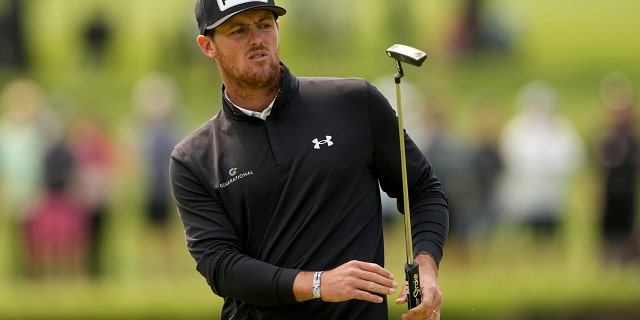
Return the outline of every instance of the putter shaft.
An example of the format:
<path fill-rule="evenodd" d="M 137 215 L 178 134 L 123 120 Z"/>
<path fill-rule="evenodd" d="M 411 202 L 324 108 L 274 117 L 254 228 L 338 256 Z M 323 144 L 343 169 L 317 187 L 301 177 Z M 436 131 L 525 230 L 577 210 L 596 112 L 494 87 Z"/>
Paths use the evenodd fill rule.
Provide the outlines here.
<path fill-rule="evenodd" d="M 408 189 L 408 181 L 406 163 L 406 158 L 404 134 L 403 116 L 400 83 L 399 78 L 401 77 L 401 73 L 399 73 L 400 76 L 396 75 L 396 86 L 397 106 L 399 129 L 400 155 L 401 157 L 401 170 L 403 193 L 404 217 L 404 223 L 406 255 L 406 261 L 408 265 L 413 264 L 413 249 L 411 229 L 410 212 Z M 399 61 L 397 65 L 400 65 Z"/>

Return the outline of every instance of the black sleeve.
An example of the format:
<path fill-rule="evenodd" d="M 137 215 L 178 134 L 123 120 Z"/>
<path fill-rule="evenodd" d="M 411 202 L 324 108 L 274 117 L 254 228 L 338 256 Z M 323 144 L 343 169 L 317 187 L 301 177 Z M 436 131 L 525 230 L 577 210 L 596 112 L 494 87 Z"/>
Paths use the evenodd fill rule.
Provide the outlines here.
<path fill-rule="evenodd" d="M 448 233 L 449 222 L 447 197 L 441 183 L 435 175 L 429 162 L 404 130 L 405 147 L 413 247 L 414 253 L 425 251 L 432 255 L 439 265 L 443 255 L 443 250 Z M 399 212 L 404 212 L 400 149 L 399 140 L 398 118 L 386 98 L 372 85 L 368 84 L 369 110 L 369 115 L 371 123 L 371 131 L 374 148 L 374 170 L 380 182 L 382 190 L 391 197 L 397 199 Z"/>
<path fill-rule="evenodd" d="M 188 250 L 197 263 L 196 268 L 207 281 L 213 292 L 219 296 L 235 298 L 252 304 L 265 306 L 272 305 L 292 304 L 296 302 L 293 293 L 293 282 L 299 270 L 287 269 L 274 266 L 253 258 L 243 253 L 243 246 L 224 208 L 207 189 L 199 178 L 205 176 L 199 172 L 196 166 L 189 162 L 187 157 L 176 149 L 171 156 L 170 171 L 172 190 L 184 228 Z"/>

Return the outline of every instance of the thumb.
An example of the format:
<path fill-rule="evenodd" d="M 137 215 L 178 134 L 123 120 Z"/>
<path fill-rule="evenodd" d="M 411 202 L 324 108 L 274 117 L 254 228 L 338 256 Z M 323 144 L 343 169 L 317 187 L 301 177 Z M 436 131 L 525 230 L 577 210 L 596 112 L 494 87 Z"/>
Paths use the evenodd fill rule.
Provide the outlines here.
<path fill-rule="evenodd" d="M 403 304 L 407 302 L 407 294 L 406 283 L 405 283 L 402 288 L 398 297 L 395 301 L 396 304 L 399 305 Z"/>
<path fill-rule="evenodd" d="M 406 295 L 404 296 L 398 297 L 395 301 L 396 304 L 399 305 L 405 304 L 407 302 L 407 298 Z"/>

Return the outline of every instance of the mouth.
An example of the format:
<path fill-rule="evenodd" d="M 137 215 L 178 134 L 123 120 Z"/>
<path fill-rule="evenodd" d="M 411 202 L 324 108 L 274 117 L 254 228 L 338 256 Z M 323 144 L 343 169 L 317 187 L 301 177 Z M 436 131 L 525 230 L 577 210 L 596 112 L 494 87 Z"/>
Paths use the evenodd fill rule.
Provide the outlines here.
<path fill-rule="evenodd" d="M 268 56 L 268 53 L 264 50 L 257 50 L 255 51 L 250 53 L 248 58 L 251 60 L 256 60 L 264 58 Z"/>
<path fill-rule="evenodd" d="M 251 59 L 258 59 L 268 56 L 265 54 L 254 54 L 256 55 L 252 55 L 248 58 Z"/>

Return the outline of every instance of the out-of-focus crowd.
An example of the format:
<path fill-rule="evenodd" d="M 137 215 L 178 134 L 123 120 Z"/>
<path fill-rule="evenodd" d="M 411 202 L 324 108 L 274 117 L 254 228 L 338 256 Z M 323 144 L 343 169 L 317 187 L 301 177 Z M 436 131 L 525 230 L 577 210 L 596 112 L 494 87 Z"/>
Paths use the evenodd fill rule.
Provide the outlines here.
<path fill-rule="evenodd" d="M 66 106 L 57 105 L 55 98 L 34 80 L 23 77 L 10 81 L 0 91 L 0 198 L 1 223 L 12 234 L 7 238 L 11 243 L 9 257 L 17 274 L 37 279 L 52 276 L 100 276 L 104 264 L 102 258 L 105 224 L 111 208 L 115 176 L 119 163 L 118 158 L 125 154 L 128 162 L 139 162 L 135 167 L 139 171 L 130 179 L 141 179 L 143 189 L 143 208 L 151 226 L 165 233 L 171 213 L 175 212 L 168 183 L 168 163 L 170 153 L 177 141 L 179 133 L 176 122 L 176 106 L 178 99 L 178 90 L 173 78 L 161 73 L 152 73 L 143 77 L 133 91 L 132 103 L 135 107 L 131 128 L 127 129 L 127 143 L 121 143 L 99 118 L 86 115 L 78 116 Z"/>
<path fill-rule="evenodd" d="M 637 224 L 638 169 L 640 165 L 640 144 L 635 117 L 634 83 L 622 72 L 612 72 L 603 77 L 600 86 L 601 105 L 606 112 L 602 124 L 589 139 L 583 138 L 570 119 L 562 115 L 562 95 L 550 82 L 540 80 L 532 81 L 515 93 L 514 105 L 517 110 L 511 119 L 502 120 L 499 112 L 502 108 L 491 90 L 479 91 L 473 99 L 473 113 L 468 136 L 462 136 L 453 130 L 450 108 L 444 100 L 436 96 L 426 97 L 410 83 L 403 83 L 403 102 L 419 107 L 405 111 L 406 129 L 430 161 L 448 193 L 451 224 L 449 242 L 455 245 L 455 250 L 468 251 L 472 244 L 486 243 L 498 228 L 511 228 L 521 235 L 530 234 L 535 242 L 544 246 L 560 236 L 563 224 L 569 223 L 570 198 L 574 195 L 578 175 L 593 169 L 596 173 L 596 194 L 585 188 L 580 200 L 588 208 L 594 208 L 596 225 L 592 226 L 597 236 L 603 265 L 635 265 L 640 262 L 640 236 Z M 391 102 L 395 100 L 392 76 L 379 79 L 376 83 Z M 390 224 L 397 215 L 396 202 L 383 194 L 383 209 Z"/>

